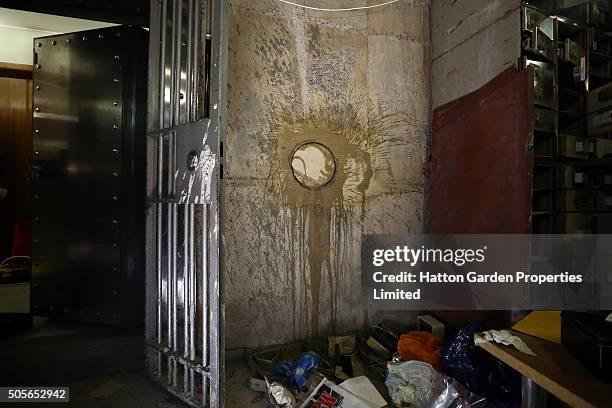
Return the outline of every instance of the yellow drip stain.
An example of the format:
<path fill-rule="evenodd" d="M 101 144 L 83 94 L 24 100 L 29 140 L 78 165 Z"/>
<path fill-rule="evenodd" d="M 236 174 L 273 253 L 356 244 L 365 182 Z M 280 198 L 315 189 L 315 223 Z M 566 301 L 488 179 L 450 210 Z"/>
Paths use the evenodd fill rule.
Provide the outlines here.
<path fill-rule="evenodd" d="M 375 196 L 394 192 L 391 186 L 392 175 L 387 159 L 392 149 L 404 144 L 403 138 L 397 135 L 396 128 L 406 128 L 406 119 L 399 113 L 388 113 L 387 104 L 379 101 L 375 103 L 363 98 L 363 103 L 358 104 L 336 99 L 319 99 L 318 103 L 303 107 L 298 104 L 286 106 L 279 102 L 269 101 L 271 109 L 268 115 L 269 133 L 265 138 L 264 148 L 270 168 L 265 185 L 271 199 L 289 210 L 291 214 L 289 218 L 291 239 L 299 240 L 300 246 L 297 254 L 291 242 L 291 268 L 296 268 L 296 262 L 300 262 L 303 282 L 310 292 L 310 336 L 320 335 L 321 317 L 329 312 L 329 326 L 324 330 L 334 334 L 338 324 L 338 288 L 343 279 L 342 271 L 350 267 L 345 255 L 352 241 L 351 226 L 355 224 L 363 225 L 366 209 L 366 201 Z M 331 151 L 335 160 L 335 171 L 333 179 L 319 189 L 308 188 L 301 184 L 294 175 L 291 162 L 297 149 L 309 142 L 319 143 Z M 323 276 L 327 273 L 328 311 L 320 310 Z M 294 285 L 294 300 L 298 296 Z M 308 266 L 304 264 L 303 259 L 308 259 Z"/>

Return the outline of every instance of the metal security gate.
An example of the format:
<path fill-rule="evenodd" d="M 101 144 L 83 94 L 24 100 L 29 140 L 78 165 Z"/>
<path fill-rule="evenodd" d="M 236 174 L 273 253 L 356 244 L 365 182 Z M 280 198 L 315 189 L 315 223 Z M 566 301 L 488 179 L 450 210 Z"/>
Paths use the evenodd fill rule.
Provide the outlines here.
<path fill-rule="evenodd" d="M 223 0 L 151 0 L 151 13 L 149 63 L 149 101 L 147 151 L 147 215 L 146 242 L 147 264 L 146 303 L 147 365 L 150 376 L 158 381 L 169 391 L 192 406 L 221 407 L 223 374 L 223 307 L 219 258 L 219 210 L 223 123 L 225 105 L 225 64 L 227 3 Z"/>

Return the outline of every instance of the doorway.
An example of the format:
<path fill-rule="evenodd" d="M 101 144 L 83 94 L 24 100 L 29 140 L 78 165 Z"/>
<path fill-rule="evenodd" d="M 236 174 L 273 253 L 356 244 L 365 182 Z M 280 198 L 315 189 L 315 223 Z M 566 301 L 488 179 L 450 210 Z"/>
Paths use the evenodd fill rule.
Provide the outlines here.
<path fill-rule="evenodd" d="M 25 386 L 40 384 L 70 387 L 70 400 L 74 405 L 131 406 L 155 406 L 168 400 L 167 394 L 152 385 L 144 376 L 144 283 L 142 257 L 132 245 L 142 245 L 144 230 L 144 149 L 146 114 L 147 31 L 139 24 L 127 26 L 122 20 L 100 21 L 87 10 L 77 18 L 0 8 L 0 34 L 3 44 L 0 57 L 0 78 L 0 153 L 1 157 L 0 260 L 4 260 L 0 284 L 0 353 L 0 381 L 2 385 Z M 59 9 L 47 9 L 47 13 L 59 13 Z"/>
<path fill-rule="evenodd" d="M 0 102 L 0 267 L 3 272 L 0 276 L 0 309 L 6 312 L 2 316 L 1 323 L 8 329 L 2 334 L 27 327 L 32 322 L 29 313 L 29 259 L 30 255 L 29 240 L 29 233 L 31 222 L 30 211 L 30 171 L 32 138 L 31 133 L 31 95 L 32 73 L 31 65 L 0 62 L 0 87 L 3 91 Z"/>

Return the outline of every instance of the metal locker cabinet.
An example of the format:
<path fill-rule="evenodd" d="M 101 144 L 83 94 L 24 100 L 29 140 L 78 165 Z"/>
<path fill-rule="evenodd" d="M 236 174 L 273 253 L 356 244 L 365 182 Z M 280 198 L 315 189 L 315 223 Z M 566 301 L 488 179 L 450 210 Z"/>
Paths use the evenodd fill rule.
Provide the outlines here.
<path fill-rule="evenodd" d="M 120 326 L 144 324 L 144 171 L 146 127 L 146 92 L 148 33 L 144 29 L 127 26 L 113 27 L 34 39 L 33 102 L 33 170 L 32 282 L 31 299 L 33 313 L 74 321 L 91 322 Z"/>

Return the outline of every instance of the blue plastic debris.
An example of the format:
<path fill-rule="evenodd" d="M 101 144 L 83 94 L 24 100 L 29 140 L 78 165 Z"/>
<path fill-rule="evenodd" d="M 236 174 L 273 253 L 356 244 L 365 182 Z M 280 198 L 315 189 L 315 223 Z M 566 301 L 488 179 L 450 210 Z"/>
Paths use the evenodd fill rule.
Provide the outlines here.
<path fill-rule="evenodd" d="M 305 386 L 308 379 L 318 368 L 321 360 L 319 355 L 314 352 L 310 351 L 301 354 L 295 362 L 284 362 L 270 371 L 266 376 L 269 382 L 277 382 L 293 390 L 302 390 Z"/>

